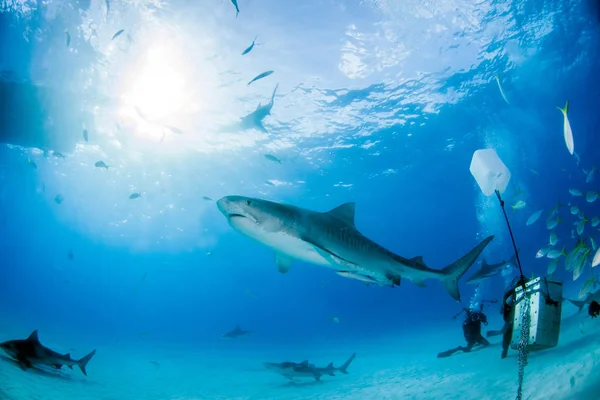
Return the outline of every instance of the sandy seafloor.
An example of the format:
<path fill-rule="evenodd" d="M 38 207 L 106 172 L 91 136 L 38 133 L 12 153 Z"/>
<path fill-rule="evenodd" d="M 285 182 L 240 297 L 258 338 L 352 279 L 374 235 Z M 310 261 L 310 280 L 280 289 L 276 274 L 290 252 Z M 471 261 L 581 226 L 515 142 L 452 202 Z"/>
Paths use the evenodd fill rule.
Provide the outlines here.
<path fill-rule="evenodd" d="M 517 384 L 517 354 L 512 350 L 508 359 L 500 360 L 500 337 L 496 337 L 491 347 L 468 354 L 460 354 L 444 359 L 436 359 L 437 352 L 463 344 L 459 320 L 455 324 L 432 332 L 416 334 L 409 329 L 400 337 L 369 344 L 356 342 L 351 349 L 347 342 L 343 346 L 305 347 L 297 344 L 272 348 L 257 348 L 243 343 L 246 338 L 236 339 L 228 350 L 206 351 L 195 349 L 193 345 L 172 343 L 167 347 L 151 342 L 125 344 L 123 340 L 97 347 L 98 353 L 88 366 L 89 377 L 85 378 L 79 370 L 64 371 L 34 369 L 24 372 L 12 361 L 4 357 L 0 358 L 0 399 L 78 399 L 126 400 L 132 399 L 190 400 L 199 399 L 379 399 L 515 399 Z M 559 347 L 531 354 L 526 371 L 524 399 L 570 399 L 583 400 L 600 398 L 600 319 L 592 320 L 584 312 L 563 318 Z M 337 366 L 345 361 L 352 352 L 358 353 L 347 375 L 325 376 L 321 382 L 306 380 L 291 383 L 284 378 L 263 368 L 264 361 L 300 361 L 307 359 L 321 367 L 332 361 Z M 73 351 L 77 358 L 90 348 L 89 344 L 79 342 L 74 350 L 44 339 L 43 331 L 39 336 L 44 344 L 59 351 Z M 1 331 L 0 340 L 8 339 Z"/>

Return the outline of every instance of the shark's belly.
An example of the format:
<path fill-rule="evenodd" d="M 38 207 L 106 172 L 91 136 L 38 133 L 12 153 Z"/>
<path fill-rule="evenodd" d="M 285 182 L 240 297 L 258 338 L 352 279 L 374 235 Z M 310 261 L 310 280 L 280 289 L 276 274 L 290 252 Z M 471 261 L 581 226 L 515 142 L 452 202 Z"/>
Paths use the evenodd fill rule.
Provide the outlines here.
<path fill-rule="evenodd" d="M 273 249 L 278 253 L 288 256 L 294 259 L 300 260 L 309 263 L 338 269 L 333 265 L 317 251 L 313 245 L 302 240 L 295 236 L 289 235 L 280 231 L 279 233 L 273 233 L 266 236 L 260 241 Z"/>

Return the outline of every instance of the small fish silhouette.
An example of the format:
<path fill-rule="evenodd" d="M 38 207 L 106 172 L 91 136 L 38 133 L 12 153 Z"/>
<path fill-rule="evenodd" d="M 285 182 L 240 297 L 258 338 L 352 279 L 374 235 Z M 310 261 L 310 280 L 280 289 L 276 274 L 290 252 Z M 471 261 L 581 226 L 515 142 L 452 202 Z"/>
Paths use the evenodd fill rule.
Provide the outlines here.
<path fill-rule="evenodd" d="M 115 39 L 124 33 L 125 29 L 122 29 L 120 30 L 114 34 L 112 38 L 111 37 L 111 41 Z"/>
<path fill-rule="evenodd" d="M 256 81 L 264 78 L 270 75 L 275 72 L 273 70 L 269 70 L 262 73 L 253 78 L 250 82 L 248 82 L 247 86 L 251 85 L 252 83 Z"/>
<path fill-rule="evenodd" d="M 54 199 L 55 203 L 59 205 L 64 201 L 64 199 L 62 195 L 58 194 L 57 194 Z"/>
<path fill-rule="evenodd" d="M 65 31 L 66 37 L 66 46 L 69 47 L 71 42 L 71 38 L 69 33 L 66 29 Z"/>
<path fill-rule="evenodd" d="M 253 50 L 253 49 L 257 44 L 256 45 L 256 41 L 258 37 L 259 36 L 256 36 L 251 45 L 244 50 L 241 54 L 242 56 L 248 54 L 249 52 Z"/>
<path fill-rule="evenodd" d="M 140 193 L 134 193 L 129 196 L 129 199 L 135 199 L 140 198 L 142 197 Z"/>
<path fill-rule="evenodd" d="M 83 129 L 83 137 L 86 142 L 88 142 L 88 133 L 87 129 Z"/>
<path fill-rule="evenodd" d="M 237 1 L 238 0 L 231 0 L 231 1 L 234 6 L 236 10 L 236 18 L 237 18 L 240 11 L 239 8 Z"/>
<path fill-rule="evenodd" d="M 102 161 L 98 161 L 95 163 L 95 167 L 102 168 L 104 168 L 108 170 L 109 166 L 104 163 L 106 162 Z"/>

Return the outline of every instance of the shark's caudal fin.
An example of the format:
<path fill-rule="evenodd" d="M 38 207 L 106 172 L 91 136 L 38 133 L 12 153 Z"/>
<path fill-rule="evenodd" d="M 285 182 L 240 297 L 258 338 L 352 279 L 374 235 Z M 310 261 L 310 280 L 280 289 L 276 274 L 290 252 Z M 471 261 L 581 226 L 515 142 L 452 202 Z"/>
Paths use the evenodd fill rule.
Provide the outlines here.
<path fill-rule="evenodd" d="M 481 253 L 494 237 L 493 235 L 485 239 L 468 253 L 458 260 L 443 269 L 442 271 L 445 276 L 442 280 L 442 284 L 447 291 L 456 301 L 460 301 L 460 295 L 458 287 L 458 281 L 473 264 Z"/>
<path fill-rule="evenodd" d="M 575 306 L 578 307 L 578 311 L 581 312 L 585 306 L 586 304 L 586 302 L 584 301 L 580 301 L 568 299 L 566 299 L 570 302 Z"/>
<path fill-rule="evenodd" d="M 341 366 L 337 369 L 341 372 L 345 374 L 348 374 L 347 369 L 353 360 L 356 356 L 356 353 L 353 353 L 349 359 Z"/>
<path fill-rule="evenodd" d="M 91 359 L 96 353 L 96 350 L 93 350 L 91 353 L 81 359 L 77 362 L 82 372 L 87 377 L 86 366 Z"/>

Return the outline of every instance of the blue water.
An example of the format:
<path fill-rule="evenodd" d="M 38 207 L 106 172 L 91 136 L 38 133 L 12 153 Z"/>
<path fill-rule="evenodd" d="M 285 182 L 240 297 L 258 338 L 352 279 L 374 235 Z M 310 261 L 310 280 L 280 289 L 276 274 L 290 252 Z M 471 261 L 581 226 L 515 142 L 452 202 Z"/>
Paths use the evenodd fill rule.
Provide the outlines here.
<path fill-rule="evenodd" d="M 441 363 L 435 353 L 463 343 L 460 323 L 451 317 L 472 301 L 501 299 L 504 286 L 517 270 L 487 280 L 479 287 L 460 282 L 462 304 L 454 302 L 436 280 L 421 288 L 405 280 L 395 289 L 374 287 L 336 275 L 329 269 L 297 262 L 285 276 L 276 270 L 273 251 L 233 230 L 214 204 L 222 196 L 243 194 L 325 212 L 345 202 L 356 202 L 356 225 L 363 234 L 406 259 L 421 255 L 427 265 L 438 270 L 458 259 L 489 234 L 496 237 L 481 256 L 491 263 L 510 258 L 514 250 L 497 200 L 482 195 L 468 169 L 475 149 L 494 148 L 513 174 L 504 197 L 526 275 L 545 276 L 550 259 L 534 257 L 549 241 L 545 220 L 556 203 L 561 202 L 557 249 L 573 249 L 578 239 L 569 205 L 578 205 L 589 220 L 600 215 L 600 202 L 572 196 L 568 190 L 599 191 L 600 176 L 586 183 L 586 174 L 598 163 L 600 20 L 595 2 L 489 1 L 309 1 L 239 0 L 239 17 L 230 1 L 0 1 L 0 79 L 38 90 L 18 111 L 0 103 L 0 112 L 26 123 L 40 112 L 42 125 L 5 125 L 11 135 L 0 147 L 0 341 L 25 337 L 38 328 L 43 344 L 80 357 L 97 347 L 87 380 L 77 371 L 24 372 L 6 358 L 0 359 L 0 398 L 20 399 L 73 397 L 134 399 L 417 398 L 505 399 L 515 396 L 517 370 L 515 353 L 501 362 L 499 345 Z M 560 344 L 533 359 L 526 398 L 593 399 L 599 374 L 598 323 L 565 304 Z M 264 361 L 303 361 L 340 364 L 354 351 L 358 354 L 347 375 L 328 378 L 325 386 L 286 386 L 286 379 L 262 368 Z M 563 282 L 565 297 L 575 298 L 592 272 L 592 250 L 584 274 L 575 282 L 562 262 L 552 278 Z M 277 83 L 272 112 L 262 120 L 266 132 L 239 124 L 240 119 L 267 104 Z M 559 110 L 568 101 L 576 155 L 567 152 Z M 233 341 L 220 337 L 238 324 L 253 333 Z M 485 307 L 493 330 L 502 326 L 497 304 Z M 600 232 L 588 222 L 581 238 L 600 242 Z M 529 227 L 525 223 L 532 212 L 544 208 L 541 219 Z M 565 381 L 538 392 L 540 382 L 561 378 Z M 269 69 L 275 73 L 248 86 L 250 79 Z M 249 54 L 240 55 L 258 35 L 257 44 Z M 527 201 L 525 209 L 510 209 L 519 200 Z M 558 359 L 570 367 L 558 373 Z M 266 153 L 276 156 L 282 164 L 264 158 Z M 506 102 L 494 78 L 499 75 Z M 93 167 L 101 159 L 109 169 Z"/>

